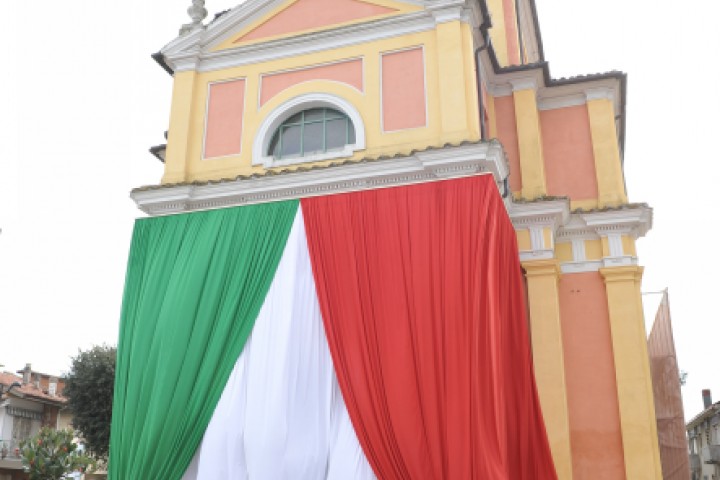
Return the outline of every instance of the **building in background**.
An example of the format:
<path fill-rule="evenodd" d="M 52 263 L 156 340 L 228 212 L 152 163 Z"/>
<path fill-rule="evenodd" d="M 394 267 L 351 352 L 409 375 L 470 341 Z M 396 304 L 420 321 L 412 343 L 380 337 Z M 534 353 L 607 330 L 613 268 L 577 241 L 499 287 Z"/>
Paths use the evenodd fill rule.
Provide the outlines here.
<path fill-rule="evenodd" d="M 0 389 L 3 393 L 0 402 L 0 480 L 16 480 L 25 478 L 19 454 L 20 442 L 38 433 L 41 427 L 66 428 L 70 426 L 71 415 L 64 408 L 67 400 L 62 394 L 64 387 L 64 380 L 60 377 L 33 371 L 29 363 L 16 374 L 8 372 L 0 372 Z"/>
<path fill-rule="evenodd" d="M 687 434 L 689 443 L 690 463 L 692 474 L 692 480 L 715 480 L 720 479 L 720 402 L 713 403 L 710 390 L 703 390 L 703 402 L 705 410 L 693 418 L 687 425 Z"/>
<path fill-rule="evenodd" d="M 535 377 L 558 478 L 662 479 L 656 416 L 640 290 L 643 268 L 639 265 L 634 242 L 652 227 L 652 210 L 645 204 L 629 203 L 623 171 L 626 116 L 626 74 L 614 71 L 553 80 L 545 58 L 534 0 L 249 0 L 203 24 L 204 8 L 192 6 L 193 23 L 184 26 L 182 33 L 153 57 L 175 78 L 166 147 L 153 147 L 153 153 L 166 164 L 162 182 L 131 191 L 138 208 L 153 216 L 400 185 L 481 174 L 492 174 L 516 230 L 520 258 L 526 274 Z M 583 42 L 581 33 L 570 41 Z"/>
<path fill-rule="evenodd" d="M 650 358 L 657 423 L 661 462 L 664 480 L 687 480 L 690 470 L 684 415 L 681 391 L 681 380 L 674 340 L 667 289 L 665 290 L 657 311 L 654 323 L 648 339 L 648 351 Z"/>

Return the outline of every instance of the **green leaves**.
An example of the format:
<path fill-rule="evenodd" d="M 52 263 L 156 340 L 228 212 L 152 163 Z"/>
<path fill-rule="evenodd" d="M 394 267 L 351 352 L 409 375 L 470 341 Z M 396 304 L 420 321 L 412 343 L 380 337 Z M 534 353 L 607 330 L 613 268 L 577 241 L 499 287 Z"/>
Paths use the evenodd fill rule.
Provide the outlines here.
<path fill-rule="evenodd" d="M 106 459 L 108 455 L 114 385 L 116 354 L 116 348 L 105 345 L 94 347 L 86 351 L 79 351 L 77 356 L 73 358 L 71 370 L 67 377 L 65 389 L 63 393 L 68 399 L 68 406 L 73 413 L 73 425 L 81 434 L 90 454 L 100 459 Z"/>
<path fill-rule="evenodd" d="M 84 472 L 92 470 L 95 464 L 93 460 L 78 450 L 78 446 L 74 441 L 74 433 L 70 430 L 56 430 L 49 427 L 43 427 L 37 435 L 21 443 L 21 449 L 22 463 L 31 480 L 59 480 L 66 474 L 78 471 Z"/>

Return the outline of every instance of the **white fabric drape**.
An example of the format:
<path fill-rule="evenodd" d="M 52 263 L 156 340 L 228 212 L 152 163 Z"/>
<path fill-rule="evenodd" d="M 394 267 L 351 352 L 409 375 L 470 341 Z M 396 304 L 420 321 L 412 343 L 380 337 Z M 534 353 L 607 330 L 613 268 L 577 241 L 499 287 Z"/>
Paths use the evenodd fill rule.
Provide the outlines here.
<path fill-rule="evenodd" d="M 182 480 L 221 480 L 225 479 L 280 480 L 370 480 L 375 478 L 356 437 L 338 386 L 322 323 L 307 245 L 302 214 L 299 209 L 275 277 L 249 339 L 229 379 L 196 455 Z"/>

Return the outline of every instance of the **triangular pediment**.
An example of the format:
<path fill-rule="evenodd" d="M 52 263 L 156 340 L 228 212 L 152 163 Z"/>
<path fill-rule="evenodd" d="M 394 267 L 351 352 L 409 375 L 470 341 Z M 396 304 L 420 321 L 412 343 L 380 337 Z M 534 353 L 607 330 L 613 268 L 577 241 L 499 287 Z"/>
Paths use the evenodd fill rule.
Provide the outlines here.
<path fill-rule="evenodd" d="M 296 33 L 358 21 L 364 20 L 383 15 L 398 13 L 397 9 L 384 6 L 360 0 L 296 0 L 267 20 L 242 35 L 233 42 L 237 44 L 244 42 L 289 35 Z"/>
<path fill-rule="evenodd" d="M 387 38 L 453 18 L 459 18 L 470 9 L 471 0 L 246 0 L 233 8 L 220 14 L 206 25 L 202 25 L 183 34 L 165 46 L 159 53 L 169 71 L 181 71 L 191 69 L 212 70 L 229 66 L 236 62 L 246 63 L 250 59 L 265 59 L 280 58 L 303 51 L 319 51 L 340 43 L 357 43 L 358 39 Z M 374 25 L 374 28 L 363 28 L 363 24 Z M 295 41 L 302 35 L 302 41 Z"/>
<path fill-rule="evenodd" d="M 422 10 L 417 1 L 389 0 L 286 0 L 281 2 L 275 1 L 266 2 L 265 8 L 257 9 L 252 18 L 246 18 L 242 25 L 236 25 L 234 34 L 226 38 L 212 50 L 233 48 L 241 45 L 260 42 L 362 22 L 390 16 Z"/>

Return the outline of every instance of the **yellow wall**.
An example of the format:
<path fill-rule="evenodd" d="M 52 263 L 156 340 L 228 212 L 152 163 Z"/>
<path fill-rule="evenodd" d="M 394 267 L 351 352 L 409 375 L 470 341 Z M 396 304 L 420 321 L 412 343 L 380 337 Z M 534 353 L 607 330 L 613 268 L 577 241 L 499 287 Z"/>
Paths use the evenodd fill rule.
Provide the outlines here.
<path fill-rule="evenodd" d="M 342 98 L 354 105 L 365 122 L 366 148 L 358 151 L 348 160 L 408 153 L 413 150 L 480 138 L 471 30 L 467 24 L 455 21 L 440 24 L 436 30 L 342 48 L 206 73 L 182 72 L 176 74 L 165 169 L 164 183 L 227 178 L 264 171 L 262 167 L 252 165 L 253 141 L 264 118 L 277 107 L 299 95 L 317 92 L 329 93 Z M 381 128 L 380 53 L 417 46 L 424 46 L 428 118 L 426 127 L 384 133 Z M 203 159 L 202 154 L 208 87 L 208 83 L 243 77 L 246 81 L 245 105 L 241 154 L 214 159 Z M 299 84 L 284 90 L 259 108 L 257 103 L 261 74 L 318 65 L 358 57 L 364 60 L 364 93 L 338 82 L 312 81 Z"/>
<path fill-rule="evenodd" d="M 534 367 L 539 397 L 558 478 L 563 480 L 572 478 L 572 458 L 570 442 L 570 429 L 567 402 L 567 391 L 565 377 L 563 341 L 560 313 L 560 303 L 558 291 L 558 282 L 560 275 L 559 262 L 555 260 L 540 260 L 522 263 L 526 273 Z"/>
<path fill-rule="evenodd" d="M 605 268 L 600 270 L 606 285 L 619 402 L 626 475 L 626 479 L 648 479 L 658 480 L 662 478 L 660 463 L 654 404 L 640 290 L 643 268 L 635 266 Z"/>

